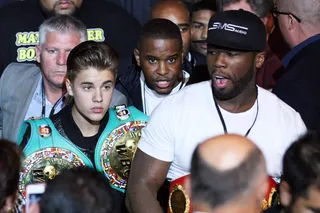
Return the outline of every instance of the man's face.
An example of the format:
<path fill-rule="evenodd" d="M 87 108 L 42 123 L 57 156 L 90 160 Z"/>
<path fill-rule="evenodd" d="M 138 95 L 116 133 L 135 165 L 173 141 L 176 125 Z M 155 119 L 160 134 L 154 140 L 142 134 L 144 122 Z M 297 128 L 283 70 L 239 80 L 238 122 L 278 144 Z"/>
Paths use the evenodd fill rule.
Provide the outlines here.
<path fill-rule="evenodd" d="M 287 15 L 282 15 L 280 14 L 277 19 L 278 19 L 278 24 L 281 32 L 285 40 L 291 48 L 295 46 L 289 31 L 288 29 L 289 27 L 289 20 Z M 283 1 L 277 0 L 276 1 L 276 7 L 278 11 L 284 12 L 288 12 L 288 11 L 285 7 Z"/>
<path fill-rule="evenodd" d="M 193 50 L 202 54 L 202 55 L 206 55 L 207 53 L 207 45 L 204 41 L 206 40 L 207 36 L 208 27 L 208 23 L 211 17 L 214 13 L 213 11 L 209 10 L 201 10 L 197 11 L 192 14 L 191 33 L 191 42 L 192 40 L 191 46 Z"/>
<path fill-rule="evenodd" d="M 93 123 L 98 123 L 102 120 L 106 113 L 110 105 L 112 97 L 114 87 L 115 77 L 111 71 L 107 70 L 98 70 L 95 68 L 90 67 L 85 70 L 81 70 L 76 76 L 72 83 L 68 79 L 66 84 L 68 91 L 68 93 L 72 95 L 74 99 L 73 116 L 79 121 L 83 121 Z"/>
<path fill-rule="evenodd" d="M 174 87 L 178 85 L 182 78 L 182 51 L 181 47 L 176 39 L 157 39 L 147 38 L 141 42 L 139 50 L 135 49 L 135 55 L 138 65 L 142 68 L 147 86 L 159 94 L 170 94 Z"/>
<path fill-rule="evenodd" d="M 65 14 L 70 15 L 74 14 L 76 10 L 80 8 L 82 4 L 82 0 L 40 0 L 40 2 L 43 8 L 48 12 L 55 14 Z"/>
<path fill-rule="evenodd" d="M 288 209 L 284 212 L 289 213 L 319 213 L 320 211 L 320 192 L 319 188 L 313 186 L 307 191 L 309 192 L 307 197 L 299 197 L 290 209 Z"/>
<path fill-rule="evenodd" d="M 221 100 L 228 100 L 233 98 L 237 96 L 250 84 L 255 84 L 256 64 L 256 60 L 255 53 L 251 52 L 241 52 L 232 50 L 220 49 L 210 45 L 208 45 L 207 62 L 208 69 L 212 80 L 212 88 L 216 99 Z"/>
<path fill-rule="evenodd" d="M 234 3 L 231 3 L 223 8 L 224 11 L 229 10 L 237 10 L 242 9 L 244 10 L 255 14 L 251 7 L 250 6 L 246 1 L 242 0 L 242 1 Z"/>
<path fill-rule="evenodd" d="M 81 38 L 80 34 L 70 33 L 48 32 L 44 44 L 36 47 L 37 60 L 40 64 L 41 69 L 44 79 L 44 83 L 53 87 L 57 88 L 61 88 L 63 87 L 67 69 L 66 64 L 67 58 L 71 50 L 81 42 Z"/>
<path fill-rule="evenodd" d="M 188 11 L 177 9 L 179 8 L 169 8 L 160 12 L 159 11 L 152 14 L 152 18 L 161 18 L 169 20 L 176 24 L 179 27 L 181 34 L 183 42 L 183 57 L 187 57 L 186 56 L 189 51 L 191 39 L 191 35 L 190 24 L 189 13 Z"/>

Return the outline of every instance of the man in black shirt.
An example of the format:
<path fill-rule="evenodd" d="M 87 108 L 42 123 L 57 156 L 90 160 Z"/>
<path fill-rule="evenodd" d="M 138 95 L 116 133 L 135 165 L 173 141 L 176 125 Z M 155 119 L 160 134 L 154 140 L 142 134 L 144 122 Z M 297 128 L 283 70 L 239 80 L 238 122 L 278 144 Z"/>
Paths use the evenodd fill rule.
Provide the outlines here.
<path fill-rule="evenodd" d="M 320 213 L 320 136 L 320 132 L 310 132 L 293 143 L 286 152 L 283 159 L 283 172 L 282 181 L 280 184 L 280 201 L 283 207 L 276 207 L 266 210 L 265 213 Z"/>
<path fill-rule="evenodd" d="M 35 46 L 39 43 L 39 36 L 38 29 L 45 19 L 57 14 L 64 14 L 73 15 L 88 27 L 88 40 L 92 40 L 109 44 L 119 53 L 120 59 L 119 76 L 122 72 L 126 72 L 129 65 L 131 65 L 133 49 L 136 47 L 136 43 L 139 37 L 140 27 L 140 23 L 132 16 L 128 14 L 125 10 L 114 4 L 103 0 L 26 0 L 14 2 L 5 6 L 0 9 L 0 27 L 1 31 L 0 36 L 0 77 L 6 66 L 12 62 L 35 62 L 36 56 Z"/>

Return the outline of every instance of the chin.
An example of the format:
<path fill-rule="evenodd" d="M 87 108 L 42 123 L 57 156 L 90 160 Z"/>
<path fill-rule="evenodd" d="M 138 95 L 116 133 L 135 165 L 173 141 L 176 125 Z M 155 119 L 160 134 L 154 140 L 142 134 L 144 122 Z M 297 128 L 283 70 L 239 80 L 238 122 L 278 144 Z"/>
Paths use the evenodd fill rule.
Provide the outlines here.
<path fill-rule="evenodd" d="M 163 95 L 167 95 L 171 93 L 173 89 L 173 88 L 168 89 L 170 88 L 166 89 L 157 89 L 155 90 L 158 94 Z"/>

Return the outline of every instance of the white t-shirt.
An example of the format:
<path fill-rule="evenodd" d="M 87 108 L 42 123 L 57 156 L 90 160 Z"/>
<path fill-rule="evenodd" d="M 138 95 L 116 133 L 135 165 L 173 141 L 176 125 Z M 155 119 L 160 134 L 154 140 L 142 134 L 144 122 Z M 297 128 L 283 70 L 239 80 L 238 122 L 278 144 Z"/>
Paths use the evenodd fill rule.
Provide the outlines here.
<path fill-rule="evenodd" d="M 186 71 L 183 71 L 183 79 L 185 79 L 181 82 L 174 88 L 173 89 L 170 94 L 164 95 L 159 94 L 153 90 L 148 87 L 145 83 L 145 79 L 143 73 L 142 71 L 140 77 L 140 78 L 142 101 L 143 108 L 143 112 L 148 115 L 152 115 L 151 114 L 153 111 L 164 98 L 177 92 L 184 87 L 185 87 L 188 80 L 190 76 Z"/>
<path fill-rule="evenodd" d="M 167 178 L 174 180 L 185 175 L 189 174 L 192 155 L 197 145 L 214 136 L 224 134 L 224 130 L 213 100 L 210 81 L 207 81 L 186 87 L 179 92 L 164 99 L 153 112 L 147 125 L 142 131 L 142 136 L 138 145 L 139 149 L 145 153 L 161 161 L 172 162 L 168 173 Z M 283 155 L 288 146 L 301 135 L 306 132 L 306 128 L 299 114 L 289 106 L 267 90 L 258 87 L 258 98 L 259 110 L 256 122 L 252 128 L 248 136 L 262 151 L 266 159 L 268 174 L 274 177 L 279 177 L 281 173 Z M 257 110 L 257 100 L 253 107 L 248 111 L 241 113 L 231 113 L 221 108 L 220 109 L 229 133 L 244 135 L 251 126 L 255 118 Z"/>

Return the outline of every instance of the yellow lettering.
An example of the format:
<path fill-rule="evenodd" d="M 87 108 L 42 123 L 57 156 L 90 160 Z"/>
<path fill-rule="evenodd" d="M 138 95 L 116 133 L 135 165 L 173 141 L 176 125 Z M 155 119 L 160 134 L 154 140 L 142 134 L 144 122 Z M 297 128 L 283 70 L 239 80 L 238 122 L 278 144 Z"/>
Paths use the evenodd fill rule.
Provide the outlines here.
<path fill-rule="evenodd" d="M 26 43 L 27 37 L 27 33 L 20 33 L 16 34 L 16 45 L 19 46 L 22 44 Z"/>
<path fill-rule="evenodd" d="M 17 60 L 18 62 L 33 61 L 36 59 L 36 52 L 35 47 L 30 47 L 26 48 L 22 47 L 20 48 L 18 48 L 17 53 Z"/>
<path fill-rule="evenodd" d="M 28 44 L 29 44 L 33 45 L 38 43 L 38 39 L 36 34 L 35 33 L 31 33 L 29 36 L 28 41 L 27 40 Z"/>
<path fill-rule="evenodd" d="M 101 30 L 97 30 L 96 33 L 96 39 L 95 37 L 96 41 L 104 41 L 105 40 L 102 28 Z"/>
<path fill-rule="evenodd" d="M 87 32 L 88 38 L 88 40 L 95 40 L 95 34 L 94 30 L 88 30 Z"/>
<path fill-rule="evenodd" d="M 101 42 L 105 40 L 104 33 L 104 31 L 100 28 L 96 28 L 92 29 L 88 29 L 87 33 L 88 37 L 88 40 L 95 40 L 93 41 Z"/>
<path fill-rule="evenodd" d="M 36 45 L 38 44 L 38 40 L 39 34 L 38 32 L 20 32 L 16 34 L 16 44 L 17 46 L 30 45 Z"/>

